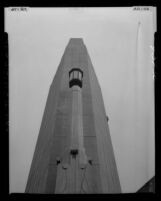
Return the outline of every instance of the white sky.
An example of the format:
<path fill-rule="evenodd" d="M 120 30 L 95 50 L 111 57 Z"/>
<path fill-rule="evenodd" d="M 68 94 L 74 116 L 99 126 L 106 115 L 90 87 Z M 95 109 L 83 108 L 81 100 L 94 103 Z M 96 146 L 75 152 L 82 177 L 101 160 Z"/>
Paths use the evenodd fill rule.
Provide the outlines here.
<path fill-rule="evenodd" d="M 5 8 L 5 20 L 6 30 L 9 34 L 9 118 L 10 122 L 9 126 L 10 142 L 10 192 L 24 192 L 36 142 L 38 135 L 50 85 L 53 79 L 62 56 L 70 38 L 79 37 L 83 38 L 91 59 L 102 90 L 106 112 L 109 117 L 109 124 L 122 190 L 124 192 L 135 192 L 155 174 L 154 168 L 154 89 L 152 55 L 154 25 L 152 8 L 148 11 L 134 11 L 133 8 L 30 8 L 26 11 L 11 11 L 9 8 Z M 138 29 L 138 22 L 141 23 Z"/>

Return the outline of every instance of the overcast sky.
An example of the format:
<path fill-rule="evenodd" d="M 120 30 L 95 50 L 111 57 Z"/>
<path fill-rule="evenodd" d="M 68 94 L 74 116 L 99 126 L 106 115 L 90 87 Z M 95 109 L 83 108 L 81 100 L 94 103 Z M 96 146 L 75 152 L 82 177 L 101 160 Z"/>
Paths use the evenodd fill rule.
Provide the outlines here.
<path fill-rule="evenodd" d="M 106 113 L 109 117 L 109 124 L 112 141 L 122 189 L 123 192 L 135 192 L 155 174 L 154 168 L 154 94 L 153 65 L 152 60 L 154 24 L 152 8 L 148 11 L 136 11 L 132 8 L 28 8 L 27 11 L 12 11 L 7 7 L 5 11 L 5 24 L 6 30 L 9 34 L 9 119 L 10 155 L 10 192 L 24 192 L 31 163 L 39 131 L 49 89 L 62 56 L 70 38 L 83 38 L 91 59 L 102 90 Z"/>

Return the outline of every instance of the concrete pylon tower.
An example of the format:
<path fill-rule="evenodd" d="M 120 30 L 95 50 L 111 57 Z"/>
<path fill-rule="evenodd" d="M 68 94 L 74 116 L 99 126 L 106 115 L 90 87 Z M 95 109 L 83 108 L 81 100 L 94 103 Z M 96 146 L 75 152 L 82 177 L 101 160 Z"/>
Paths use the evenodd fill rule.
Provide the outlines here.
<path fill-rule="evenodd" d="M 66 48 L 63 56 L 53 81 L 50 88 L 43 117 L 41 126 L 30 171 L 25 193 L 43 193 L 52 194 L 56 193 L 65 194 L 71 193 L 72 194 L 78 193 L 82 194 L 105 193 L 121 193 L 121 189 L 109 130 L 107 118 L 105 111 L 101 90 L 85 45 L 84 44 L 82 38 L 71 38 Z"/>

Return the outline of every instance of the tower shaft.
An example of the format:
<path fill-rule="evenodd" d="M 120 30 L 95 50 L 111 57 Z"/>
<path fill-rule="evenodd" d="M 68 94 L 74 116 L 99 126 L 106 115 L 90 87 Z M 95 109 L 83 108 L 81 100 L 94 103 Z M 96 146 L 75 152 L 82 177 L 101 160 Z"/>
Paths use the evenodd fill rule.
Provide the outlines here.
<path fill-rule="evenodd" d="M 26 187 L 26 193 L 103 193 L 120 193 L 121 189 L 110 134 L 107 118 L 105 111 L 101 90 L 92 64 L 86 48 L 82 39 L 71 39 L 66 48 L 55 76 L 50 88 L 43 117 L 37 142 Z M 74 73 L 78 70 L 83 73 L 83 79 L 80 73 L 77 74 L 77 80 Z"/>

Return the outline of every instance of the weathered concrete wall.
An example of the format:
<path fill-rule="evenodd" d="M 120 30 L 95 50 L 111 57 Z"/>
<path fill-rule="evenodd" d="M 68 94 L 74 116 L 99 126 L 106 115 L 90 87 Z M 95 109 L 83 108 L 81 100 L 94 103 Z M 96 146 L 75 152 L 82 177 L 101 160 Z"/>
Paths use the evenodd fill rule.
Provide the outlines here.
<path fill-rule="evenodd" d="M 94 123 L 97 141 L 98 154 L 100 167 L 101 180 L 103 193 L 121 193 L 121 188 L 115 160 L 110 134 L 109 128 L 105 111 L 101 90 L 90 59 L 88 55 L 88 64 L 89 76 L 91 91 L 93 111 Z"/>

